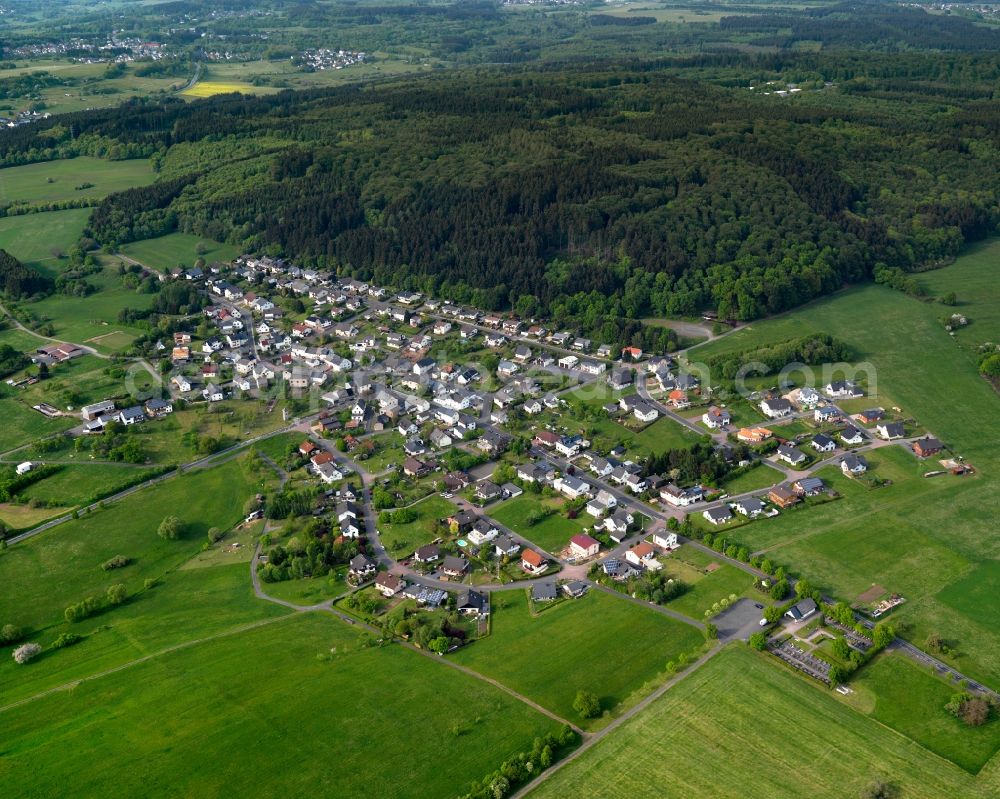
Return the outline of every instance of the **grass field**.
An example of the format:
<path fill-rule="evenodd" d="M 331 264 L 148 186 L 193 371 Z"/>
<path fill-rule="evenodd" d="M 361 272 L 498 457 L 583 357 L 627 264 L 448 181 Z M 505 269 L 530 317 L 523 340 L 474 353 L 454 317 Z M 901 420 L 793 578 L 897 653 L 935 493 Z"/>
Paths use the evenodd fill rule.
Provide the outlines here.
<path fill-rule="evenodd" d="M 559 799 L 568 795 L 599 796 L 605 799 L 652 799 L 656 797 L 715 797 L 719 799 L 771 799 L 778 796 L 835 799 L 858 796 L 877 777 L 895 786 L 898 796 L 908 799 L 983 799 L 997 795 L 1000 773 L 990 766 L 978 779 L 877 722 L 844 705 L 826 691 L 740 645 L 728 647 L 637 716 L 552 777 L 530 795 L 532 799 Z"/>
<path fill-rule="evenodd" d="M 747 492 L 770 487 L 784 480 L 781 473 L 764 465 L 759 465 L 752 469 L 731 479 L 723 481 L 722 488 L 733 497 Z"/>
<path fill-rule="evenodd" d="M 902 655 L 885 654 L 863 669 L 851 685 L 858 694 L 849 698 L 852 706 L 867 705 L 864 709 L 867 714 L 973 774 L 977 773 L 1000 749 L 1000 721 L 994 719 L 980 728 L 970 728 L 943 708 L 956 691 L 955 686 L 947 684 Z"/>
<path fill-rule="evenodd" d="M 63 262 L 53 254 L 54 250 L 65 254 L 80 238 L 91 212 L 89 207 L 0 218 L 0 248 L 9 252 L 17 258 L 50 276 L 54 276 L 61 271 Z"/>
<path fill-rule="evenodd" d="M 204 258 L 209 264 L 213 261 L 230 261 L 238 255 L 238 250 L 231 245 L 216 242 L 185 233 L 172 233 L 165 236 L 131 243 L 122 246 L 121 251 L 126 255 L 153 269 L 160 270 L 169 270 L 179 265 L 189 267 L 199 258 Z"/>
<path fill-rule="evenodd" d="M 385 524 L 379 523 L 378 528 L 382 542 L 388 552 L 395 558 L 401 558 L 411 556 L 415 549 L 432 541 L 437 535 L 433 530 L 433 525 L 436 520 L 452 515 L 456 510 L 455 506 L 447 500 L 435 495 L 419 502 L 411 508 L 419 514 L 415 521 L 404 524 Z"/>
<path fill-rule="evenodd" d="M 227 529 L 241 517 L 244 501 L 251 491 L 251 481 L 237 459 L 215 468 L 191 472 L 130 496 L 104 509 L 66 523 L 0 553 L 0 582 L 7 588 L 0 596 L 0 619 L 29 629 L 62 624 L 64 608 L 90 595 L 101 593 L 111 584 L 124 581 L 131 593 L 142 587 L 144 578 L 156 578 L 180 565 L 198 550 L 210 526 Z M 184 537 L 176 541 L 162 540 L 155 531 L 166 515 L 178 515 L 189 523 Z M 100 567 L 103 562 L 118 554 L 133 558 L 135 564 L 117 572 L 104 572 Z"/>
<path fill-rule="evenodd" d="M 591 526 L 596 520 L 585 512 L 575 519 L 568 519 L 565 512 L 561 510 L 564 500 L 559 497 L 544 498 L 531 493 L 526 493 L 521 496 L 502 503 L 489 511 L 489 515 L 502 524 L 518 533 L 548 552 L 559 552 L 567 546 L 571 537 Z M 536 524 L 530 525 L 526 522 L 531 514 L 543 512 L 546 508 L 555 511 Z"/>
<path fill-rule="evenodd" d="M 936 595 L 936 599 L 954 610 L 994 629 L 1000 629 L 1000 561 L 989 560 L 978 564 L 964 577 L 946 587 Z"/>
<path fill-rule="evenodd" d="M 96 287 L 97 291 L 83 298 L 59 294 L 53 294 L 38 302 L 26 306 L 41 318 L 52 324 L 55 337 L 79 343 L 85 343 L 110 354 L 125 341 L 121 336 L 111 339 L 102 338 L 111 333 L 129 333 L 129 342 L 140 330 L 123 325 L 118 320 L 118 313 L 125 308 L 146 309 L 152 305 L 154 295 L 136 292 L 123 284 L 115 265 L 109 262 L 101 272 L 88 277 L 87 281 Z"/>
<path fill-rule="evenodd" d="M 721 563 L 715 570 L 703 576 L 691 585 L 690 590 L 668 603 L 669 608 L 698 620 L 704 620 L 704 612 L 717 602 L 734 594 L 741 595 L 753 586 L 753 576 L 733 566 Z"/>
<path fill-rule="evenodd" d="M 88 198 L 101 198 L 111 193 L 152 183 L 156 175 L 147 159 L 112 161 L 86 156 L 80 156 L 75 158 L 44 162 L 0 169 L 0 203 L 26 204 Z M 76 189 L 87 183 L 94 184 L 88 188 Z"/>
<path fill-rule="evenodd" d="M 0 418 L 3 422 L 0 426 L 0 453 L 29 443 L 43 436 L 64 431 L 76 425 L 79 420 L 68 417 L 51 419 L 34 410 L 16 397 L 0 398 Z"/>
<path fill-rule="evenodd" d="M 99 496 L 107 496 L 140 478 L 151 474 L 149 470 L 139 467 L 120 464 L 81 463 L 64 465 L 58 472 L 28 487 L 18 494 L 18 498 L 25 501 L 38 500 L 48 503 L 75 506 L 92 501 Z"/>
<path fill-rule="evenodd" d="M 492 593 L 492 634 L 455 654 L 456 661 L 489 675 L 567 719 L 592 725 L 602 722 L 582 720 L 572 707 L 577 691 L 588 690 L 598 694 L 603 709 L 613 711 L 664 670 L 665 664 L 681 652 L 691 652 L 705 640 L 698 630 L 652 610 L 594 589 L 583 598 L 564 603 L 535 617 L 530 616 L 525 591 L 519 589 Z"/>
<path fill-rule="evenodd" d="M 47 651 L 34 661 L 31 669 L 19 668 L 8 655 L 0 659 L 0 705 L 115 667 L 179 644 L 234 629 L 242 625 L 286 615 L 289 611 L 277 605 L 256 599 L 251 589 L 248 564 L 241 563 L 172 571 L 159 579 L 155 587 L 138 593 L 123 605 L 71 626 L 72 631 L 85 636 L 83 641 L 68 648 Z M 70 629 L 69 625 L 59 625 L 40 633 L 33 634 L 30 639 L 47 647 L 60 633 Z M 138 562 L 110 575 L 109 582 L 126 579 L 129 572 L 138 568 Z"/>
<path fill-rule="evenodd" d="M 49 519 L 63 514 L 72 509 L 67 507 L 53 507 L 35 508 L 28 505 L 18 505 L 7 503 L 0 503 L 0 520 L 14 530 L 27 530 Z"/>
<path fill-rule="evenodd" d="M 365 648 L 354 630 L 326 615 L 314 614 L 278 621 L 258 629 L 184 649 L 3 712 L 5 751 L 0 770 L 4 783 L 23 785 L 22 796 L 113 793 L 153 796 L 246 794 L 265 798 L 319 792 L 337 796 L 376 795 L 401 799 L 455 796 L 514 753 L 530 747 L 534 738 L 556 728 L 550 720 L 491 686 L 400 647 Z M 125 762 L 142 762 L 142 768 L 122 768 Z"/>
<path fill-rule="evenodd" d="M 985 341 L 1000 341 L 1000 239 L 996 238 L 972 246 L 951 265 L 945 268 L 921 274 L 919 280 L 931 295 L 939 297 L 949 292 L 956 292 L 958 304 L 953 307 L 941 305 L 931 306 L 942 317 L 957 313 L 967 316 L 970 325 L 957 329 L 956 339 L 964 345 L 974 347 Z"/>
<path fill-rule="evenodd" d="M 21 352 L 34 352 L 39 346 L 43 346 L 46 342 L 38 337 L 29 333 L 13 327 L 9 327 L 0 331 L 0 344 L 5 344 L 12 347 Z"/>

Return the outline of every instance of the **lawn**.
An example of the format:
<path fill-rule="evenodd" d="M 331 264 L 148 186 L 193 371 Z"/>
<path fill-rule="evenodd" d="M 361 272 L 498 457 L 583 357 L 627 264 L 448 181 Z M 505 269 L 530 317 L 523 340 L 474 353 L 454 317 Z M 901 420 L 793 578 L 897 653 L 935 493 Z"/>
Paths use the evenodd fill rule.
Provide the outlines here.
<path fill-rule="evenodd" d="M 601 797 L 605 799 L 652 799 L 656 797 L 712 797 L 716 799 L 771 799 L 775 797 L 811 797 L 815 799 L 857 798 L 876 777 L 896 785 L 896 795 L 910 799 L 984 799 L 997 795 L 1000 780 L 995 770 L 976 779 L 956 766 L 935 757 L 915 743 L 840 703 L 830 692 L 739 645 L 732 644 L 633 719 L 560 770 L 530 795 L 531 799 L 562 799 L 568 795 Z"/>
<path fill-rule="evenodd" d="M 0 452 L 5 452 L 29 443 L 43 436 L 64 431 L 78 424 L 79 419 L 70 417 L 48 418 L 21 401 L 12 397 L 0 398 L 0 418 L 3 422 L 0 426 Z"/>
<path fill-rule="evenodd" d="M 379 523 L 378 529 L 382 543 L 391 556 L 398 558 L 410 556 L 417 548 L 434 540 L 439 534 L 434 532 L 434 521 L 448 517 L 456 512 L 456 507 L 450 502 L 436 495 L 423 500 L 412 507 L 417 513 L 417 518 L 412 522 L 403 524 Z"/>
<path fill-rule="evenodd" d="M 757 466 L 735 477 L 723 481 L 722 488 L 733 497 L 749 492 L 771 487 L 778 483 L 783 482 L 783 474 L 765 465 L 757 465 Z"/>
<path fill-rule="evenodd" d="M 674 620 L 654 610 L 595 589 L 580 599 L 563 603 L 534 617 L 529 614 L 527 597 L 523 589 L 492 593 L 492 634 L 453 655 L 457 661 L 500 681 L 567 719 L 592 725 L 601 721 L 586 722 L 572 707 L 577 691 L 586 690 L 598 694 L 603 709 L 613 712 L 630 703 L 630 697 L 663 672 L 666 663 L 682 652 L 691 652 L 704 642 L 703 634 L 693 627 Z"/>
<path fill-rule="evenodd" d="M 101 510 L 63 524 L 0 553 L 0 582 L 6 589 L 0 597 L 0 619 L 28 628 L 39 628 L 62 623 L 64 608 L 88 596 L 101 593 L 111 584 L 124 581 L 131 593 L 142 587 L 145 578 L 157 578 L 188 560 L 199 548 L 209 527 L 227 529 L 241 518 L 244 502 L 254 488 L 239 459 L 214 468 L 194 471 L 136 493 Z M 179 541 L 162 540 L 156 533 L 159 523 L 167 515 L 178 515 L 188 523 L 188 529 Z M 120 571 L 104 572 L 100 564 L 119 554 L 135 559 L 134 565 Z"/>
<path fill-rule="evenodd" d="M 62 270 L 63 262 L 52 253 L 66 253 L 80 238 L 91 212 L 89 207 L 0 218 L 0 249 L 4 249 L 23 262 L 35 267 L 47 275 L 53 276 Z"/>
<path fill-rule="evenodd" d="M 533 739 L 556 728 L 550 720 L 490 685 L 398 646 L 367 648 L 356 631 L 323 613 L 277 621 L 261 628 L 184 649 L 3 712 L 5 754 L 0 769 L 5 784 L 21 786 L 22 796 L 102 794 L 157 796 L 246 795 L 272 797 L 318 793 L 333 796 L 376 795 L 401 799 L 455 796 L 518 751 L 530 748 Z M 121 768 L 124 762 L 141 762 L 142 768 Z"/>
<path fill-rule="evenodd" d="M 204 258 L 206 262 L 221 261 L 230 261 L 238 255 L 237 247 L 188 234 L 178 232 L 156 238 L 130 243 L 122 246 L 121 251 L 126 255 L 153 269 L 166 270 L 179 266 L 190 267 L 199 258 Z"/>
<path fill-rule="evenodd" d="M 721 563 L 715 570 L 703 576 L 691 585 L 690 590 L 668 603 L 669 608 L 698 620 L 705 620 L 704 612 L 721 599 L 727 598 L 732 594 L 741 595 L 753 586 L 753 576 L 729 564 Z"/>
<path fill-rule="evenodd" d="M 59 471 L 19 492 L 17 498 L 23 501 L 37 500 L 54 505 L 76 506 L 90 503 L 101 497 L 108 496 L 125 487 L 153 474 L 149 469 L 126 464 L 118 464 L 85 462 L 83 463 L 62 465 Z"/>
<path fill-rule="evenodd" d="M 995 718 L 979 728 L 970 728 L 943 708 L 957 689 L 917 665 L 905 656 L 894 654 L 885 654 L 863 669 L 851 685 L 858 693 L 852 704 L 868 703 L 866 712 L 872 717 L 973 774 L 978 773 L 1000 748 L 1000 721 Z"/>
<path fill-rule="evenodd" d="M 548 552 L 556 553 L 568 546 L 570 538 L 593 525 L 596 520 L 583 511 L 576 519 L 568 519 L 562 508 L 565 499 L 558 497 L 543 497 L 527 492 L 521 496 L 502 503 L 489 511 L 489 515 L 504 525 Z M 533 514 L 541 514 L 547 510 L 554 511 L 537 523 L 532 525 L 527 522 Z"/>
<path fill-rule="evenodd" d="M 156 175 L 147 159 L 113 161 L 87 156 L 81 156 L 74 158 L 43 162 L 0 169 L 0 204 L 15 204 L 96 198 L 102 198 L 111 193 L 152 183 Z M 93 185 L 82 188 L 86 183 Z"/>

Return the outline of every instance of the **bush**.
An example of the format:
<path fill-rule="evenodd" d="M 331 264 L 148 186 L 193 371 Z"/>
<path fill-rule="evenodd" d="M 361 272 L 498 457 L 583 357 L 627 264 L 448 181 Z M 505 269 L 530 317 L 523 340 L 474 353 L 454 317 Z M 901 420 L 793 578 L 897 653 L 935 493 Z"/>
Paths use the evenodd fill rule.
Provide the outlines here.
<path fill-rule="evenodd" d="M 600 700 L 594 693 L 582 690 L 579 690 L 575 698 L 573 704 L 573 708 L 584 718 L 593 718 L 598 716 L 601 712 Z"/>
<path fill-rule="evenodd" d="M 766 649 L 768 637 L 766 633 L 762 632 L 755 632 L 748 638 L 748 645 L 753 649 L 757 651 L 763 651 Z"/>
<path fill-rule="evenodd" d="M 131 558 L 121 555 L 117 555 L 102 564 L 101 568 L 106 571 L 110 571 L 116 569 L 125 567 L 131 563 Z"/>
<path fill-rule="evenodd" d="M 225 537 L 225 532 L 216 527 L 213 527 L 208 530 L 207 536 L 209 543 L 215 543 L 221 540 Z"/>
<path fill-rule="evenodd" d="M 58 649 L 73 645 L 83 640 L 83 636 L 72 632 L 66 632 L 57 637 L 50 646 L 51 649 Z"/>
<path fill-rule="evenodd" d="M 26 663 L 41 653 L 42 647 L 36 643 L 26 643 L 16 648 L 13 652 L 13 657 L 16 663 L 21 664 Z"/>
<path fill-rule="evenodd" d="M 19 626 L 12 624 L 5 624 L 0 630 L 0 644 L 6 645 L 18 642 L 23 636 L 23 630 Z"/>
<path fill-rule="evenodd" d="M 66 621 L 70 623 L 75 623 L 83 620 L 95 614 L 103 609 L 104 605 L 102 601 L 95 597 L 88 597 L 78 603 L 70 606 L 65 609 L 64 614 Z"/>
<path fill-rule="evenodd" d="M 181 537 L 184 527 L 184 522 L 179 518 L 175 516 L 167 516 L 161 522 L 157 530 L 157 534 L 162 538 L 169 540 L 176 540 Z"/>
<path fill-rule="evenodd" d="M 106 593 L 107 598 L 109 605 L 119 605 L 123 603 L 127 597 L 127 590 L 124 584 L 119 583 L 109 586 Z"/>

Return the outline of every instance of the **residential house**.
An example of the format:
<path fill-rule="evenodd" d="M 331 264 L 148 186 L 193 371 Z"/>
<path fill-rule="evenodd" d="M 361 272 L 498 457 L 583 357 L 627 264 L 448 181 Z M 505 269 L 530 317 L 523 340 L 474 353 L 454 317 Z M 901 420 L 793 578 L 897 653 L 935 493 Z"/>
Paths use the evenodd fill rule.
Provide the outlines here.
<path fill-rule="evenodd" d="M 469 567 L 469 563 L 465 558 L 458 556 L 446 555 L 442 563 L 441 570 L 443 574 L 451 578 L 455 578 L 460 577 L 465 574 Z"/>
<path fill-rule="evenodd" d="M 710 406 L 706 412 L 701 417 L 703 423 L 712 430 L 724 428 L 731 423 L 731 415 L 729 411 L 715 406 Z"/>
<path fill-rule="evenodd" d="M 783 614 L 796 622 L 800 622 L 805 620 L 817 612 L 818 608 L 817 603 L 811 598 L 807 598 L 800 601 Z"/>
<path fill-rule="evenodd" d="M 518 554 L 521 548 L 520 544 L 508 535 L 500 535 L 495 539 L 494 544 L 495 552 L 498 557 L 513 557 Z"/>
<path fill-rule="evenodd" d="M 363 554 L 359 554 L 350 560 L 349 565 L 349 574 L 360 580 L 365 580 L 373 576 L 376 570 L 376 563 Z"/>
<path fill-rule="evenodd" d="M 818 434 L 811 440 L 811 445 L 817 452 L 828 453 L 833 452 L 836 448 L 836 442 L 831 438 L 823 434 Z"/>
<path fill-rule="evenodd" d="M 757 518 L 766 508 L 765 504 L 757 497 L 747 497 L 738 500 L 732 504 L 737 512 L 749 518 Z"/>
<path fill-rule="evenodd" d="M 883 440 L 893 440 L 905 437 L 905 429 L 903 424 L 899 422 L 887 422 L 883 421 L 876 425 L 876 432 Z"/>
<path fill-rule="evenodd" d="M 737 439 L 741 442 L 751 444 L 759 444 L 771 438 L 773 434 L 771 430 L 761 427 L 753 428 L 741 428 L 737 434 Z"/>
<path fill-rule="evenodd" d="M 487 595 L 473 589 L 466 589 L 459 593 L 456 600 L 456 610 L 463 615 L 469 615 L 484 616 L 489 614 L 489 601 Z"/>
<path fill-rule="evenodd" d="M 485 503 L 493 501 L 500 498 L 502 494 L 501 488 L 495 483 L 489 480 L 482 480 L 477 485 L 475 492 L 476 497 Z"/>
<path fill-rule="evenodd" d="M 704 510 L 702 516 L 709 522 L 714 525 L 724 524 L 734 518 L 728 507 L 724 506 L 719 506 Z"/>
<path fill-rule="evenodd" d="M 532 587 L 532 601 L 537 602 L 548 602 L 553 601 L 557 598 L 558 594 L 555 584 L 547 581 L 542 583 L 535 583 Z"/>
<path fill-rule="evenodd" d="M 777 458 L 782 461 L 792 466 L 799 466 L 805 463 L 808 459 L 805 453 L 793 446 L 786 444 L 780 444 L 777 450 Z"/>
<path fill-rule="evenodd" d="M 440 558 L 440 547 L 436 544 L 428 544 L 417 549 L 414 554 L 413 559 L 419 563 L 428 563 L 436 561 Z"/>
<path fill-rule="evenodd" d="M 862 455 L 854 453 L 848 453 L 841 459 L 840 464 L 843 473 L 848 476 L 857 476 L 865 473 L 869 467 L 866 458 Z"/>
<path fill-rule="evenodd" d="M 818 423 L 830 423 L 838 420 L 841 416 L 841 412 L 837 407 L 830 405 L 825 406 L 814 409 L 814 420 Z"/>
<path fill-rule="evenodd" d="M 771 489 L 768 494 L 768 500 L 774 504 L 782 508 L 790 507 L 800 501 L 799 495 L 793 488 L 786 484 L 781 484 Z"/>
<path fill-rule="evenodd" d="M 542 555 L 535 551 L 530 549 L 526 549 L 521 552 L 521 567 L 524 572 L 535 575 L 543 573 L 548 568 L 548 562 Z"/>
<path fill-rule="evenodd" d="M 634 565 L 639 566 L 652 571 L 658 571 L 662 568 L 662 564 L 657 558 L 657 552 L 653 545 L 647 542 L 641 542 L 628 550 L 625 554 L 626 560 Z"/>
<path fill-rule="evenodd" d="M 790 402 L 786 399 L 780 398 L 768 398 L 762 401 L 760 407 L 765 416 L 769 418 L 779 418 L 790 415 L 794 410 Z"/>
<path fill-rule="evenodd" d="M 832 381 L 825 386 L 824 390 L 827 395 L 832 398 L 858 398 L 864 396 L 863 392 L 853 381 Z"/>
<path fill-rule="evenodd" d="M 913 444 L 913 451 L 919 457 L 924 458 L 932 456 L 941 452 L 943 448 L 942 444 L 938 439 L 928 436 L 920 439 Z"/>
<path fill-rule="evenodd" d="M 852 426 L 847 426 L 839 434 L 841 439 L 845 444 L 852 445 L 857 445 L 861 444 L 866 440 L 866 436 L 859 429 Z"/>
<path fill-rule="evenodd" d="M 586 534 L 581 533 L 573 536 L 570 540 L 569 548 L 572 555 L 578 558 L 585 558 L 594 556 L 599 552 L 600 544 L 596 539 Z"/>
<path fill-rule="evenodd" d="M 662 528 L 652 533 L 652 543 L 665 550 L 671 550 L 678 547 L 678 537 L 677 533 L 666 528 Z"/>

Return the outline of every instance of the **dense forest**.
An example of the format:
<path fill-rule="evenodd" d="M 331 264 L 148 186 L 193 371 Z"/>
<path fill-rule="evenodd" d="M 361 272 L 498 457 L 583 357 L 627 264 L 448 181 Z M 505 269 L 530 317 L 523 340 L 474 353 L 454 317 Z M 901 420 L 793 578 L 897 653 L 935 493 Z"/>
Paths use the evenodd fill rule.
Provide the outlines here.
<path fill-rule="evenodd" d="M 248 251 L 287 255 L 298 262 L 528 316 L 543 314 L 612 342 L 639 335 L 637 318 L 714 312 L 723 318 L 750 319 L 788 309 L 853 281 L 888 275 L 905 287 L 907 274 L 942 264 L 968 242 L 994 233 L 1000 218 L 995 170 L 1000 142 L 1000 108 L 994 100 L 1000 65 L 996 54 L 809 52 L 778 51 L 754 55 L 731 52 L 582 65 L 570 63 L 462 70 L 376 83 L 252 97 L 229 95 L 188 103 L 173 99 L 131 102 L 119 108 L 71 114 L 0 133 L 0 163 L 10 164 L 85 153 L 111 158 L 149 156 L 161 174 L 157 184 L 109 196 L 94 211 L 87 234 L 107 247 L 176 230 L 233 243 Z M 760 90 L 771 85 L 798 88 L 795 95 Z M 818 24 L 843 14 L 807 16 Z"/>
<path fill-rule="evenodd" d="M 8 252 L 0 248 L 0 294 L 16 299 L 50 291 L 52 287 L 52 281 L 34 269 L 22 263 Z"/>

